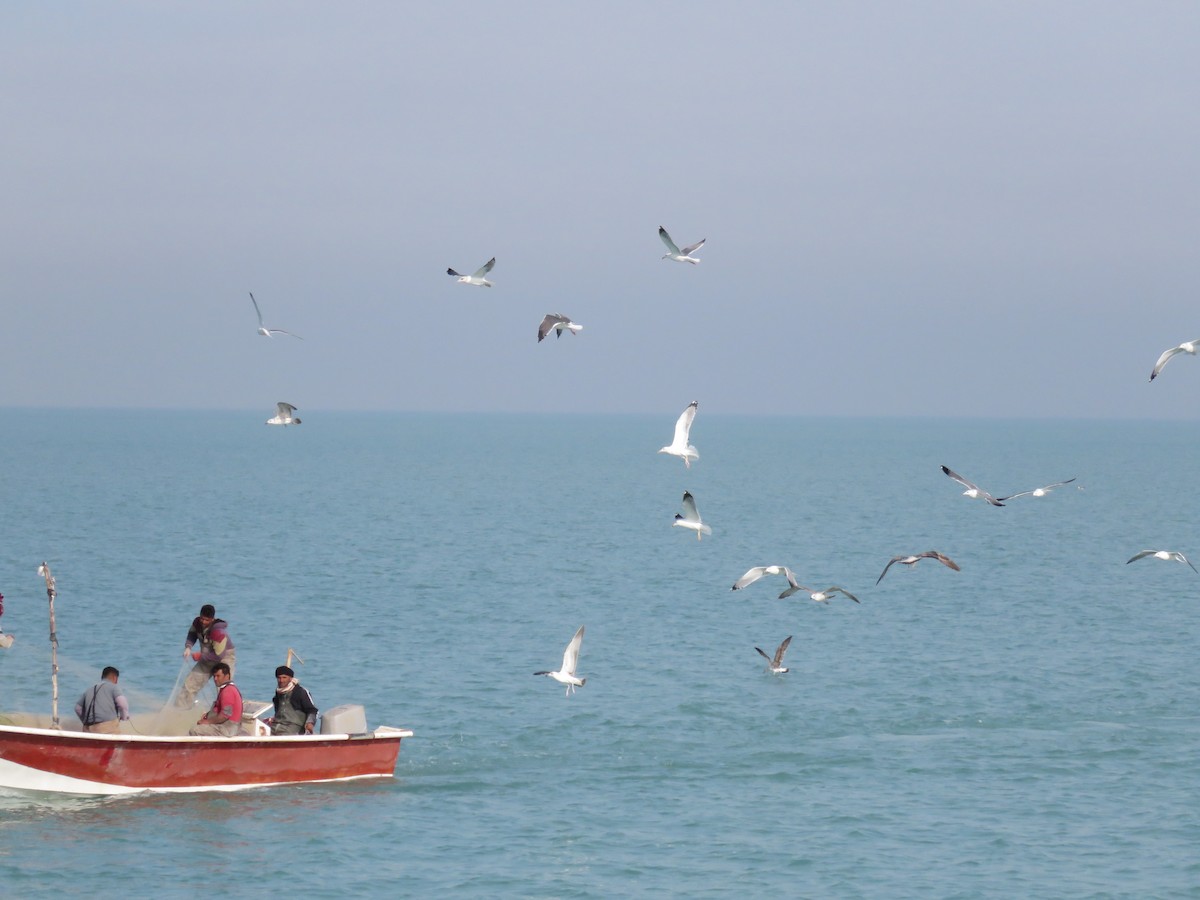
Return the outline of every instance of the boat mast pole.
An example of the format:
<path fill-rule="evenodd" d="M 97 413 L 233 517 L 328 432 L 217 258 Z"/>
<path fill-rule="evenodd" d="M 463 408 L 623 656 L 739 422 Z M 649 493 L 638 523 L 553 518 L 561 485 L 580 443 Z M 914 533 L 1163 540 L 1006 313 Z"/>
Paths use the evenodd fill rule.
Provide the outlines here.
<path fill-rule="evenodd" d="M 38 574 L 45 578 L 49 607 L 50 637 L 52 662 L 52 728 L 61 730 L 58 715 L 58 669 L 57 656 L 58 642 L 57 638 L 54 605 L 56 594 L 56 584 L 48 564 L 44 561 L 38 569 Z"/>

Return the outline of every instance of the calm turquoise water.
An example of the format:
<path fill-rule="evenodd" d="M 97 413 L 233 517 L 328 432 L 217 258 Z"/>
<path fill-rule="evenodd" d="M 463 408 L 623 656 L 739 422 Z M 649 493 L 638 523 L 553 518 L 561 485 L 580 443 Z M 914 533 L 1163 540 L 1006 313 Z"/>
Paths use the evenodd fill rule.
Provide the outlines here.
<path fill-rule="evenodd" d="M 44 587 L 34 570 L 46 558 L 57 575 L 63 715 L 104 664 L 117 664 L 136 711 L 155 708 L 175 683 L 186 625 L 205 601 L 231 622 L 244 694 L 269 699 L 273 669 L 292 646 L 308 661 L 299 674 L 322 706 L 362 702 L 371 723 L 411 727 L 393 782 L 266 789 L 236 794 L 67 800 L 0 795 L 0 890 L 6 896 L 189 896 L 215 886 L 231 897 L 290 886 L 309 895 L 616 896 L 1200 896 L 1200 691 L 1195 660 L 1200 638 L 1200 576 L 1179 563 L 1124 561 L 1143 548 L 1180 549 L 1200 565 L 1198 424 L 764 419 L 698 414 L 692 436 L 702 456 L 692 469 L 654 451 L 667 442 L 684 399 L 658 417 L 307 414 L 301 428 L 268 429 L 256 413 L 0 411 L 0 585 L 15 646 L 0 655 L 4 707 L 49 711 L 49 661 Z M 775 600 L 784 583 L 773 577 L 734 594 L 728 588 L 752 564 L 786 563 L 809 586 L 845 585 L 863 603 Z M 938 468 L 942 462 L 1001 495 L 1078 475 L 1078 484 L 998 509 L 964 498 Z M 589 683 L 572 697 L 533 670 L 554 667 L 578 625 L 587 624 L 580 666 Z M 960 562 L 958 574 L 929 561 L 874 582 L 890 556 L 932 547 Z M 715 533 L 702 541 L 670 524 L 686 488 Z M 788 676 L 765 675 L 754 645 L 770 649 L 791 633 Z"/>

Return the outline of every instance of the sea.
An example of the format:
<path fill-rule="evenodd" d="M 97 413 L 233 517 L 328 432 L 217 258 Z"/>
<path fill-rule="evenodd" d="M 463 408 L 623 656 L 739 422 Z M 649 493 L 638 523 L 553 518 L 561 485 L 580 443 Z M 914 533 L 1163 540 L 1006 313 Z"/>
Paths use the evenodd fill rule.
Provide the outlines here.
<path fill-rule="evenodd" d="M 16 642 L 0 654 L 0 710 L 49 713 L 53 703 L 47 593 L 37 567 L 47 561 L 57 582 L 58 715 L 72 722 L 74 699 L 114 664 L 136 714 L 159 709 L 179 679 L 186 628 L 205 602 L 227 621 L 237 649 L 236 681 L 247 699 L 271 699 L 274 668 L 288 657 L 320 707 L 362 703 L 370 724 L 410 728 L 392 779 L 207 793 L 88 798 L 0 793 L 0 895 L 7 897 L 247 897 L 282 892 L 314 897 L 1200 897 L 1200 575 L 1183 562 L 1130 558 L 1143 549 L 1180 550 L 1200 566 L 1200 422 L 795 418 L 698 413 L 690 435 L 701 457 L 691 465 L 655 451 L 668 442 L 683 402 L 659 415 L 547 415 L 306 412 L 301 427 L 265 427 L 259 412 L 0 409 L 0 625 Z M 777 599 L 787 582 L 771 575 L 736 593 L 730 587 L 750 566 L 785 564 L 811 589 L 841 586 L 860 600 Z M 1042 497 L 1019 496 L 1000 508 L 964 496 L 942 464 L 1000 496 L 1074 478 Z M 534 671 L 559 668 L 567 641 L 585 625 L 576 694 Z M 932 549 L 953 558 L 961 572 L 927 560 L 881 573 L 891 557 Z M 671 526 L 688 490 L 712 536 Z M 790 635 L 786 675 L 768 674 L 762 657 Z"/>

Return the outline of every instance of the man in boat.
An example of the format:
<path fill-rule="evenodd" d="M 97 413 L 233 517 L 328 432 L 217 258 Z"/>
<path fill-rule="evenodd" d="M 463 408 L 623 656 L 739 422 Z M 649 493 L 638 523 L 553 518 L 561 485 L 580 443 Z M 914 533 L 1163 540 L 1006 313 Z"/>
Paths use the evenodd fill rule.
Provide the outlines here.
<path fill-rule="evenodd" d="M 113 666 L 108 666 L 103 669 L 100 681 L 81 695 L 75 705 L 75 713 L 82 723 L 84 732 L 90 732 L 114 734 L 120 732 L 119 723 L 130 718 L 128 703 L 122 691 L 117 686 L 120 672 Z"/>
<path fill-rule="evenodd" d="M 189 655 L 195 664 L 183 683 L 176 699 L 176 706 L 187 708 L 192 705 L 196 696 L 210 677 L 219 662 L 228 665 L 231 678 L 235 667 L 235 648 L 228 634 L 228 623 L 216 617 L 213 604 L 203 604 L 199 616 L 194 619 L 188 631 L 183 654 L 186 659 Z M 193 651 L 193 646 L 199 641 L 199 650 Z"/>
<path fill-rule="evenodd" d="M 241 722 L 243 710 L 243 701 L 239 690 L 232 681 L 230 668 L 226 663 L 218 662 L 212 668 L 212 678 L 217 687 L 217 697 L 212 708 L 188 731 L 191 736 L 224 737 L 233 737 L 241 734 Z"/>
<path fill-rule="evenodd" d="M 289 666 L 283 665 L 276 668 L 277 689 L 273 699 L 275 715 L 267 721 L 273 735 L 313 734 L 318 710 L 309 692 L 296 679 L 293 671 Z"/>

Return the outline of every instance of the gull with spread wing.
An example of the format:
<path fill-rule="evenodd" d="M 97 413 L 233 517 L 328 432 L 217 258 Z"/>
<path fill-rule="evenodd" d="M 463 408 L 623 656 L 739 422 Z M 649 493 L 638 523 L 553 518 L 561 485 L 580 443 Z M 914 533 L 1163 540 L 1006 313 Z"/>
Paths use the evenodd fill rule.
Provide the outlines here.
<path fill-rule="evenodd" d="M 1073 482 L 1077 479 L 1073 477 L 1070 479 L 1036 488 L 1032 490 L 1019 492 L 1008 496 L 997 498 L 998 501 L 1007 501 L 1017 497 L 1028 495 L 1036 497 L 1042 497 L 1049 493 L 1054 489 Z"/>
<path fill-rule="evenodd" d="M 1181 552 L 1164 550 L 1143 550 L 1135 555 L 1127 561 L 1127 564 L 1140 559 L 1150 556 L 1162 560 L 1173 560 L 1188 564 L 1195 571 L 1200 573 L 1192 563 Z"/>
<path fill-rule="evenodd" d="M 944 465 L 940 467 L 945 474 L 966 488 L 963 494 L 968 497 L 982 499 L 994 506 L 1003 506 L 1003 503 L 988 492 L 980 488 L 970 481 L 959 475 Z"/>
<path fill-rule="evenodd" d="M 538 329 L 538 342 L 542 341 L 552 331 L 556 333 L 556 338 L 560 338 L 563 330 L 568 330 L 573 334 L 582 330 L 582 326 L 572 322 L 568 317 L 555 313 L 545 315 Z"/>
<path fill-rule="evenodd" d="M 1168 349 L 1162 353 L 1155 364 L 1150 377 L 1151 382 L 1158 376 L 1169 360 L 1179 353 L 1186 353 L 1192 355 L 1196 355 L 1198 347 L 1200 349 L 1200 339 L 1187 341 L 1175 347 Z"/>
<path fill-rule="evenodd" d="M 793 637 L 788 635 L 778 647 L 773 657 L 770 656 L 760 648 L 756 646 L 755 649 L 762 657 L 768 661 L 767 670 L 777 675 L 786 673 L 790 670 L 782 665 L 783 657 Z"/>
<path fill-rule="evenodd" d="M 251 292 L 249 293 L 257 315 L 259 326 L 256 332 L 263 336 L 270 337 L 274 334 L 285 334 L 302 340 L 299 335 L 280 329 L 272 329 L 265 326 L 262 314 L 256 300 Z"/>
<path fill-rule="evenodd" d="M 455 277 L 458 283 L 480 286 L 490 287 L 494 285 L 485 277 L 492 269 L 496 262 L 495 256 L 486 263 L 470 275 L 461 275 L 452 268 L 447 268 L 447 274 Z"/>
<path fill-rule="evenodd" d="M 584 626 L 581 625 L 565 649 L 561 668 L 557 671 L 542 671 L 534 672 L 533 675 L 547 676 L 566 686 L 566 696 L 572 694 L 576 688 L 584 686 L 587 679 L 576 676 L 576 672 L 581 644 L 584 633 Z"/>
<path fill-rule="evenodd" d="M 658 234 L 669 251 L 660 258 L 693 264 L 697 264 L 701 261 L 690 254 L 702 247 L 707 239 L 702 239 L 697 243 L 686 246 L 681 250 L 674 242 L 664 227 L 660 226 Z"/>
<path fill-rule="evenodd" d="M 276 415 L 270 419 L 266 420 L 265 424 L 272 425 L 280 425 L 284 426 L 301 424 L 301 419 L 293 416 L 297 408 L 290 404 L 285 402 L 278 402 Z"/>
<path fill-rule="evenodd" d="M 677 456 L 683 460 L 686 468 L 690 468 L 690 461 L 699 459 L 699 454 L 695 447 L 689 444 L 690 430 L 698 408 L 698 401 L 692 401 L 679 417 L 675 426 L 672 443 L 661 448 L 656 452 Z"/>
<path fill-rule="evenodd" d="M 960 571 L 960 567 L 948 557 L 935 550 L 931 550 L 922 553 L 898 556 L 893 557 L 888 563 L 877 580 L 878 584 L 893 564 L 898 563 L 912 567 L 922 559 L 927 558 L 935 559 L 955 571 Z"/>
<path fill-rule="evenodd" d="M 676 514 L 672 526 L 679 526 L 696 532 L 698 541 L 705 534 L 712 535 L 712 529 L 701 521 L 693 496 L 689 492 L 685 491 L 682 498 L 683 514 Z"/>

